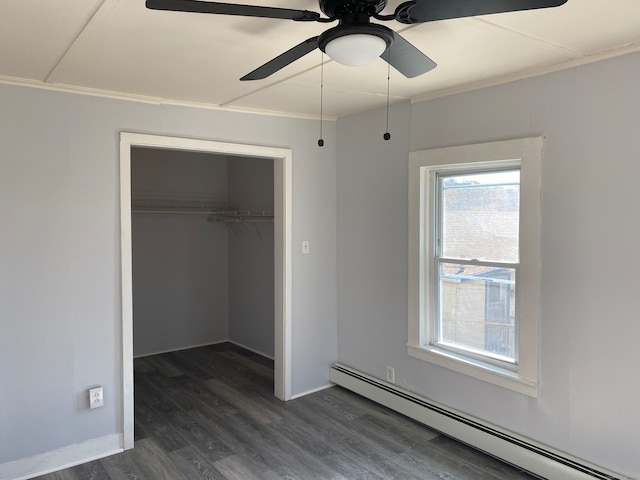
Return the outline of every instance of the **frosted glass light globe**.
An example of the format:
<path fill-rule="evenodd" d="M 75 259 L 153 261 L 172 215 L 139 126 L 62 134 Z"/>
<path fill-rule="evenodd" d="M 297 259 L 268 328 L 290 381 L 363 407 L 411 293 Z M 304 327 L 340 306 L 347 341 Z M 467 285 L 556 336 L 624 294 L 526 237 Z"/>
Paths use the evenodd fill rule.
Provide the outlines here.
<path fill-rule="evenodd" d="M 387 45 L 385 40 L 379 36 L 368 34 L 351 34 L 338 37 L 328 42 L 325 48 L 325 53 L 334 60 L 342 64 L 350 66 L 359 66 L 367 64 L 371 62 L 381 55 L 386 50 Z"/>

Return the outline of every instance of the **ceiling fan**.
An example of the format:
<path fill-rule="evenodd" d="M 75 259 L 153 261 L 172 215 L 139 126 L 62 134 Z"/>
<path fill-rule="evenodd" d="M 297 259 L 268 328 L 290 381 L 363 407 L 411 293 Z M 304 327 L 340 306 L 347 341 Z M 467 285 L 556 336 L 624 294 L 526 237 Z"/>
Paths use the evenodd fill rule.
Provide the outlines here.
<path fill-rule="evenodd" d="M 244 76 L 240 80 L 253 80 L 264 79 L 318 48 L 340 63 L 357 66 L 366 64 L 379 56 L 406 77 L 411 78 L 421 75 L 436 67 L 436 63 L 396 32 L 378 23 L 371 23 L 371 18 L 381 21 L 395 20 L 404 24 L 414 24 L 449 19 L 525 10 L 555 7 L 565 4 L 567 0 L 410 0 L 400 4 L 392 14 L 381 14 L 388 0 L 319 0 L 319 7 L 326 17 L 315 11 L 192 0 L 146 0 L 146 8 L 159 10 L 243 16 L 326 23 L 338 21 L 338 25 L 317 36 L 309 38 Z"/>

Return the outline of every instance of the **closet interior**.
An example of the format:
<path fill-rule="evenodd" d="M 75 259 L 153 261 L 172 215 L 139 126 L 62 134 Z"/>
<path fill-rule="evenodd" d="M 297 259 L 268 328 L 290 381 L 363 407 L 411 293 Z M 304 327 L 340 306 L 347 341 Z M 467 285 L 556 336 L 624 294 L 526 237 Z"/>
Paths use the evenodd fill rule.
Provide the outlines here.
<path fill-rule="evenodd" d="M 274 163 L 272 159 L 230 156 L 201 152 L 135 147 L 131 150 L 131 182 L 134 357 L 138 357 L 229 341 L 270 358 L 274 356 L 274 247 L 273 224 L 274 198 Z"/>

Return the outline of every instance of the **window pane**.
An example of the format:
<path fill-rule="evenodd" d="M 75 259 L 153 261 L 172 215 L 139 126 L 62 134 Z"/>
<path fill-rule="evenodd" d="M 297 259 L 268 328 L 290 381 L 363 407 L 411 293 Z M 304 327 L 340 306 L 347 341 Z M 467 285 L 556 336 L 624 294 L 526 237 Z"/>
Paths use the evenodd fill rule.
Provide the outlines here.
<path fill-rule="evenodd" d="M 446 176 L 442 178 L 441 189 L 441 237 L 442 245 L 441 256 L 446 258 L 473 259 L 512 263 L 518 263 L 519 217 L 519 170 L 488 173 Z"/>
<path fill-rule="evenodd" d="M 440 329 L 439 342 L 455 347 L 515 362 L 515 269 L 445 263 L 439 263 L 440 314 Z"/>

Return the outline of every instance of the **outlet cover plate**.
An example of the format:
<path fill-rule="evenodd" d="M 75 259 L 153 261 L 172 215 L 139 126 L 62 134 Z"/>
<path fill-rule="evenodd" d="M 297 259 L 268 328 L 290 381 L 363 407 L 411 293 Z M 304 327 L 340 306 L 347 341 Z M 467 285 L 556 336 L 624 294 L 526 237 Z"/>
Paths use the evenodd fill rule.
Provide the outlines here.
<path fill-rule="evenodd" d="M 386 373 L 387 381 L 390 383 L 395 383 L 395 372 L 394 367 L 391 366 L 387 366 L 386 369 Z"/>
<path fill-rule="evenodd" d="M 103 387 L 99 386 L 94 388 L 89 389 L 89 405 L 91 409 L 99 408 L 104 406 Z"/>

